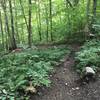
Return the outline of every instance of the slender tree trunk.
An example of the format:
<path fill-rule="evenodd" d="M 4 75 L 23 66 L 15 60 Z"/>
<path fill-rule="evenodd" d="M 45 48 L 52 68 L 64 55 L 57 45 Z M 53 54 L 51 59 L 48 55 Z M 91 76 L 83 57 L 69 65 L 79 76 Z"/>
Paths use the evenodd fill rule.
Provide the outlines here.
<path fill-rule="evenodd" d="M 6 37 L 6 49 L 9 50 L 7 49 L 12 48 L 12 40 L 10 32 L 8 19 L 7 15 L 6 2 L 5 0 L 3 1 L 5 2 L 1 2 L 2 7 L 4 12 L 5 24 L 5 34 L 7 31 L 8 37 L 8 41 L 7 38 L 7 34 Z"/>
<path fill-rule="evenodd" d="M 28 44 L 30 48 L 32 45 L 32 27 L 31 23 L 32 11 L 31 10 L 32 2 L 33 1 L 29 0 L 29 29 L 28 40 Z"/>
<path fill-rule="evenodd" d="M 91 0 L 88 0 L 87 3 L 87 15 L 86 13 L 87 17 L 87 22 L 89 22 L 89 19 L 90 7 Z"/>
<path fill-rule="evenodd" d="M 2 36 L 2 43 L 4 49 L 4 38 L 3 25 L 2 21 L 1 10 L 0 12 L 0 28 Z"/>
<path fill-rule="evenodd" d="M 70 1 L 71 0 L 66 0 L 66 1 L 69 5 L 69 6 L 73 8 L 73 6 Z"/>
<path fill-rule="evenodd" d="M 48 43 L 49 37 L 49 22 L 48 17 L 49 19 L 48 15 L 47 6 L 45 4 L 45 8 L 46 18 L 46 27 L 47 25 L 46 30 L 46 39 Z"/>
<path fill-rule="evenodd" d="M 42 40 L 41 29 L 41 20 L 40 7 L 40 0 L 38 3 L 38 12 L 39 16 L 38 14 L 39 18 L 39 31 L 40 29 L 39 33 L 40 37 L 40 42 Z"/>
<path fill-rule="evenodd" d="M 18 43 L 20 43 L 20 37 L 18 31 L 18 21 L 17 23 L 18 20 L 17 15 L 17 11 L 16 7 L 17 9 L 16 4 L 16 0 L 14 0 L 15 12 L 15 30 L 17 38 Z"/>
<path fill-rule="evenodd" d="M 28 34 L 29 32 L 28 23 L 26 18 L 23 6 L 22 1 L 23 0 L 19 0 L 20 2 L 20 4 L 23 16 L 24 16 L 25 22 L 27 28 Z"/>
<path fill-rule="evenodd" d="M 93 21 L 95 21 L 96 16 L 96 12 L 97 0 L 93 0 Z"/>
<path fill-rule="evenodd" d="M 13 50 L 17 48 L 15 37 L 15 33 L 14 24 L 14 19 L 13 15 L 12 4 L 11 0 L 9 0 L 10 13 L 11 17 L 11 24 L 12 36 L 12 48 L 11 49 Z"/>
<path fill-rule="evenodd" d="M 97 0 L 93 0 L 93 14 L 91 24 L 91 31 L 94 35 L 95 33 L 95 29 L 92 28 L 93 23 L 95 22 L 96 16 L 96 12 Z"/>
<path fill-rule="evenodd" d="M 37 13 L 37 19 L 38 29 L 40 41 L 42 40 L 41 29 L 41 20 L 40 7 L 40 0 L 38 0 L 38 4 Z"/>
<path fill-rule="evenodd" d="M 59 22 L 61 25 L 62 21 L 61 14 L 60 7 L 59 5 L 58 8 L 60 13 L 59 14 Z"/>
<path fill-rule="evenodd" d="M 68 30 L 69 36 L 70 36 L 72 32 L 71 31 L 72 26 L 70 20 L 71 22 L 70 18 L 70 14 L 69 9 L 70 11 L 69 7 L 68 3 L 70 3 L 66 0 L 65 3 L 66 10 L 65 13 L 66 18 L 68 18 L 67 21 L 68 19 L 68 23 L 66 20 L 66 27 L 70 28 L 68 29 L 69 31 Z M 68 11 L 67 12 L 67 10 L 68 10 Z"/>
<path fill-rule="evenodd" d="M 21 38 L 23 44 L 25 42 L 24 33 L 24 26 L 25 25 L 21 24 L 21 34 L 22 32 Z"/>
<path fill-rule="evenodd" d="M 49 37 L 49 25 L 48 16 L 46 19 L 47 28 L 46 31 L 46 37 L 48 43 Z"/>
<path fill-rule="evenodd" d="M 53 41 L 53 36 L 52 27 L 53 29 L 52 24 L 52 0 L 49 0 L 50 12 L 50 29 L 51 41 Z"/>

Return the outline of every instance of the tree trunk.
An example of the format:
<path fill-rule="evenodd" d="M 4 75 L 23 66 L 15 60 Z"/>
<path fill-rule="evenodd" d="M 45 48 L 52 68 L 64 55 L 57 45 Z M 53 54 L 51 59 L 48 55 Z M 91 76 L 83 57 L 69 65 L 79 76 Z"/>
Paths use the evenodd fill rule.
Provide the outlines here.
<path fill-rule="evenodd" d="M 93 0 L 93 23 L 95 20 L 96 16 L 96 12 L 97 0 Z"/>
<path fill-rule="evenodd" d="M 49 22 L 48 17 L 49 19 L 48 14 L 47 5 L 45 3 L 45 7 L 46 19 L 46 39 L 48 43 L 49 37 Z"/>
<path fill-rule="evenodd" d="M 89 17 L 90 9 L 90 5 L 91 1 L 90 3 L 91 0 L 88 0 L 87 3 L 87 22 L 89 22 Z"/>
<path fill-rule="evenodd" d="M 38 28 L 39 36 L 40 42 L 42 40 L 41 29 L 41 20 L 40 7 L 40 0 L 38 0 L 38 4 L 37 13 L 37 22 L 38 26 L 37 24 Z"/>
<path fill-rule="evenodd" d="M 66 1 L 69 5 L 69 6 L 73 8 L 73 6 L 70 1 L 71 0 L 66 0 Z"/>
<path fill-rule="evenodd" d="M 15 8 L 17 8 L 16 4 L 16 0 L 14 0 L 15 12 L 15 31 L 18 43 L 20 43 L 20 37 L 18 31 L 18 22 L 17 13 L 17 9 Z"/>
<path fill-rule="evenodd" d="M 25 22 L 27 29 L 27 30 L 29 34 L 28 24 L 25 14 L 22 2 L 22 0 L 19 0 L 22 12 L 23 16 L 24 16 Z"/>
<path fill-rule="evenodd" d="M 13 50 L 17 48 L 15 37 L 15 33 L 14 24 L 14 19 L 13 15 L 12 4 L 11 0 L 9 0 L 10 13 L 11 19 L 11 24 L 12 36 L 12 46 L 11 50 Z"/>
<path fill-rule="evenodd" d="M 53 37 L 52 28 L 52 0 L 49 0 L 50 13 L 50 29 L 51 41 L 53 41 Z"/>
<path fill-rule="evenodd" d="M 31 18 L 32 13 L 31 8 L 32 4 L 31 0 L 29 0 L 29 27 L 28 40 L 28 44 L 30 48 L 32 45 L 32 31 Z"/>
<path fill-rule="evenodd" d="M 0 12 L 0 30 L 2 31 L 0 31 L 2 35 L 2 43 L 4 49 L 4 38 L 3 25 L 2 21 L 1 10 Z"/>
<path fill-rule="evenodd" d="M 5 24 L 5 34 L 7 31 L 8 37 L 8 41 L 7 38 L 7 34 L 6 37 L 6 49 L 9 50 L 7 49 L 12 48 L 12 40 L 10 32 L 8 19 L 6 6 L 6 1 L 4 0 L 4 2 L 1 2 L 2 7 L 4 12 Z"/>
<path fill-rule="evenodd" d="M 67 19 L 66 20 L 66 27 L 70 28 L 68 30 L 68 37 L 69 35 L 68 39 L 70 37 L 72 32 L 71 31 L 72 26 L 71 23 L 70 13 L 69 9 L 70 10 L 69 6 L 70 6 L 68 1 L 66 0 L 65 3 L 66 11 L 65 9 L 65 14 L 66 18 L 69 18 Z M 67 22 L 67 20 L 68 20 L 68 21 Z"/>

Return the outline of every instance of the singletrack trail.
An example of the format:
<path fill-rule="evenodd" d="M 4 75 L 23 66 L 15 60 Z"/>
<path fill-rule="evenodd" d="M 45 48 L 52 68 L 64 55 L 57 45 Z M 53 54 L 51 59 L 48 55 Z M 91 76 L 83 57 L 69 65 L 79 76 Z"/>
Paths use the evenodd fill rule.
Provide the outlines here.
<path fill-rule="evenodd" d="M 74 56 L 75 58 L 75 52 L 79 50 L 79 46 L 75 45 L 72 46 L 72 51 L 70 55 L 65 57 L 64 63 L 62 64 L 58 67 L 57 67 L 55 72 L 52 76 L 51 78 L 52 82 L 52 84 L 50 88 L 44 88 L 40 89 L 39 93 L 38 94 L 38 95 L 31 96 L 31 99 L 29 100 L 100 100 L 100 80 L 98 80 L 95 82 L 90 83 L 85 85 L 79 85 L 81 84 L 76 81 L 79 80 L 79 75 L 76 73 L 74 68 L 72 67 L 75 65 L 75 61 Z"/>

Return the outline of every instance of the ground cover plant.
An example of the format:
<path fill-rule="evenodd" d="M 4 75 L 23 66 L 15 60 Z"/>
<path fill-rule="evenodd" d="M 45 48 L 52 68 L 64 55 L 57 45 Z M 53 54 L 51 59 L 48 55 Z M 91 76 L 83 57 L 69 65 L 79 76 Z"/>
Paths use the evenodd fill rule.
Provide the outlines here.
<path fill-rule="evenodd" d="M 69 50 L 66 48 L 48 48 L 50 49 L 45 49 L 33 50 L 31 49 L 16 53 L 17 52 L 13 53 L 13 52 L 0 58 L 0 70 L 1 68 L 0 75 L 0 99 L 2 100 L 6 100 L 8 98 L 10 100 L 15 100 L 15 97 L 18 96 L 18 91 L 25 90 L 29 83 L 29 79 L 31 76 L 32 83 L 34 87 L 43 86 L 50 86 L 51 81 L 49 79 L 49 73 L 53 70 L 53 66 L 67 53 L 69 53 Z"/>
<path fill-rule="evenodd" d="M 100 40 L 92 39 L 94 40 L 88 41 L 82 46 L 80 51 L 76 53 L 76 64 L 77 62 L 76 68 L 78 72 L 83 72 L 81 71 L 85 68 L 83 67 L 89 66 L 93 68 L 93 69 L 97 71 L 100 67 Z"/>

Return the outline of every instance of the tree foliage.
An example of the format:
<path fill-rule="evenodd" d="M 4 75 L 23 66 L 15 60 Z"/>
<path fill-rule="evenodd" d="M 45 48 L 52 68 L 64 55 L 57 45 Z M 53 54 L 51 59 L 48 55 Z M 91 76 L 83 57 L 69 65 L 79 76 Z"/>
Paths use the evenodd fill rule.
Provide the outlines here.
<path fill-rule="evenodd" d="M 17 48 L 17 44 L 28 44 L 30 48 L 32 44 L 38 42 L 45 43 L 43 42 L 57 41 L 66 40 L 71 37 L 73 37 L 74 33 L 83 29 L 85 25 L 86 21 L 86 2 L 88 1 L 84 0 L 81 1 L 77 0 L 70 0 L 72 1 L 66 0 L 27 0 L 3 0 L 1 2 L 0 0 L 0 5 L 1 15 L 0 19 L 1 31 L 1 44 L 2 44 L 4 48 L 8 48 L 13 49 Z"/>

